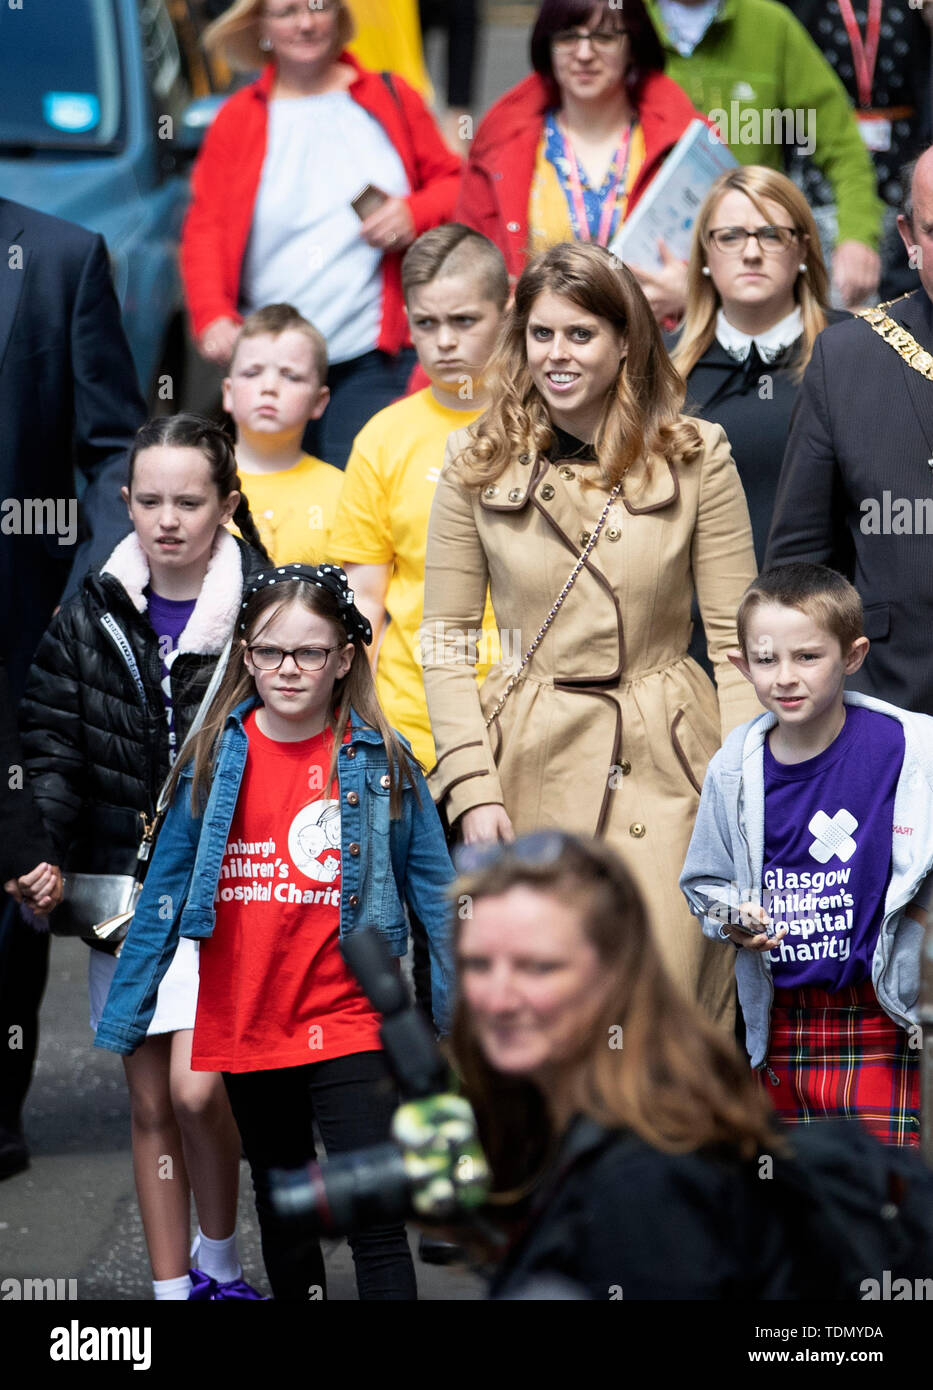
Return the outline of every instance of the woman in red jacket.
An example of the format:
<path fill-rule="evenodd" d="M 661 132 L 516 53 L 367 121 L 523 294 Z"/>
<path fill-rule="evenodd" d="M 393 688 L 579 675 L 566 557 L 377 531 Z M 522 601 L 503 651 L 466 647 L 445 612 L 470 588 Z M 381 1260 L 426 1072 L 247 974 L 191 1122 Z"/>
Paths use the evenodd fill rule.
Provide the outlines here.
<path fill-rule="evenodd" d="M 400 285 L 400 256 L 418 234 L 451 218 L 462 166 L 443 141 L 422 99 L 399 77 L 368 71 L 344 47 L 352 35 L 352 18 L 344 0 L 239 0 L 206 31 L 205 43 L 238 70 L 252 71 L 269 58 L 258 80 L 235 93 L 222 107 L 207 135 L 192 175 L 192 201 L 182 234 L 181 267 L 194 334 L 204 357 L 226 365 L 243 315 L 271 302 L 290 302 L 323 332 L 329 349 L 331 401 L 311 450 L 342 468 L 356 432 L 371 415 L 403 393 L 413 364 Z M 350 203 L 367 186 L 373 189 L 358 213 Z"/>
<path fill-rule="evenodd" d="M 663 74 L 664 54 L 641 0 L 625 0 L 624 7 L 599 0 L 543 0 L 531 37 L 531 61 L 535 72 L 505 94 L 489 111 L 478 128 L 461 186 L 455 218 L 488 236 L 502 250 L 513 282 L 531 256 L 556 243 L 577 239 L 606 245 L 633 209 L 690 121 L 699 116 L 682 89 Z M 670 257 L 660 273 L 633 268 L 657 317 L 681 313 L 686 297 L 686 264 Z"/>

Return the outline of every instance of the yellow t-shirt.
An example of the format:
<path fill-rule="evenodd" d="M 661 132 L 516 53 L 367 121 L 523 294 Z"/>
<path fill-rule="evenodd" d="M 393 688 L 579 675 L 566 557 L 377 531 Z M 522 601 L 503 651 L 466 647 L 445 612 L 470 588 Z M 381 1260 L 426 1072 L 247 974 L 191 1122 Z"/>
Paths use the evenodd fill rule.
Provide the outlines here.
<path fill-rule="evenodd" d="M 272 473 L 254 473 L 239 469 L 240 480 L 261 537 L 271 557 L 277 564 L 295 562 L 318 564 L 332 559 L 329 542 L 343 480 L 342 472 L 330 464 L 304 453 L 292 468 Z M 236 527 L 231 523 L 228 529 L 238 534 Z"/>
<path fill-rule="evenodd" d="M 464 411 L 443 406 L 428 387 L 379 411 L 357 435 L 348 463 L 336 521 L 331 536 L 331 549 L 337 562 L 392 566 L 386 599 L 387 624 L 376 666 L 376 689 L 389 723 L 408 737 L 418 758 L 430 769 L 436 760 L 423 685 L 418 631 L 423 615 L 426 546 L 430 511 L 449 433 L 478 419 L 480 411 Z M 494 615 L 487 596 L 476 678 L 481 681 L 500 654 Z"/>

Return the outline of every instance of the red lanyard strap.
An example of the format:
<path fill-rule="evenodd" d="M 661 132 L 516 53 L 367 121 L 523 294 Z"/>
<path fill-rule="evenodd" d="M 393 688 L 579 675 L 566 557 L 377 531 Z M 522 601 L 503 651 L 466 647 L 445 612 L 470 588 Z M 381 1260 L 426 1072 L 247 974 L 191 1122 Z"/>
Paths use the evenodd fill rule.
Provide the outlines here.
<path fill-rule="evenodd" d="M 628 171 L 632 139 L 635 123 L 634 119 L 622 136 L 615 157 L 616 175 L 603 200 L 597 239 L 597 244 L 607 246 L 619 187 L 623 185 Z M 576 238 L 586 242 L 591 240 L 577 161 L 573 148 L 565 132 L 558 123 L 565 158 L 569 167 L 568 178 L 573 204 Z"/>
<path fill-rule="evenodd" d="M 878 54 L 883 0 L 869 0 L 865 40 L 863 41 L 854 13 L 851 0 L 837 0 L 849 39 L 855 70 L 859 107 L 870 108 L 873 81 Z"/>

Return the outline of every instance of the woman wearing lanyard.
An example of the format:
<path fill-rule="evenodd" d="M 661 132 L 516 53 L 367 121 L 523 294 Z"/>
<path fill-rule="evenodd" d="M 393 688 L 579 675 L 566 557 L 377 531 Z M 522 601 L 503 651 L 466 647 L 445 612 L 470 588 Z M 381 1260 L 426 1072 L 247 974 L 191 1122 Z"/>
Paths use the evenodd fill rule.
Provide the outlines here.
<path fill-rule="evenodd" d="M 691 120 L 699 116 L 681 88 L 663 75 L 663 51 L 640 0 L 626 0 L 624 9 L 591 0 L 543 0 L 531 37 L 532 74 L 494 104 L 478 128 L 461 187 L 456 218 L 488 236 L 503 252 L 511 278 L 516 280 L 529 256 L 570 238 L 606 245 L 636 205 Z M 656 318 L 680 312 L 685 299 L 686 266 L 671 256 L 663 272 L 637 272 Z"/>
<path fill-rule="evenodd" d="M 355 435 L 371 414 L 403 394 L 415 359 L 409 341 L 400 281 L 401 254 L 420 233 L 451 218 L 461 162 L 445 145 L 424 102 L 401 77 L 365 69 L 344 46 L 353 35 L 353 21 L 344 0 L 239 0 L 205 33 L 206 46 L 243 71 L 269 60 L 258 80 L 236 92 L 222 107 L 208 133 L 192 175 L 192 201 L 182 234 L 181 265 L 187 302 L 200 352 L 211 361 L 226 365 L 242 316 L 269 303 L 290 302 L 323 333 L 328 348 L 330 403 L 315 435 L 305 437 L 305 449 L 342 469 Z"/>
<path fill-rule="evenodd" d="M 881 247 L 882 275 L 879 296 L 885 301 L 917 287 L 916 272 L 909 264 L 895 226 L 901 195 L 899 171 L 931 142 L 933 135 L 930 116 L 931 8 L 927 4 L 922 11 L 908 0 L 791 0 L 791 8 L 813 37 L 853 101 L 858 126 L 875 166 L 879 196 L 886 205 Z M 816 210 L 819 223 L 832 216 L 832 194 L 820 170 L 808 159 L 802 167 L 800 182 L 809 203 Z"/>

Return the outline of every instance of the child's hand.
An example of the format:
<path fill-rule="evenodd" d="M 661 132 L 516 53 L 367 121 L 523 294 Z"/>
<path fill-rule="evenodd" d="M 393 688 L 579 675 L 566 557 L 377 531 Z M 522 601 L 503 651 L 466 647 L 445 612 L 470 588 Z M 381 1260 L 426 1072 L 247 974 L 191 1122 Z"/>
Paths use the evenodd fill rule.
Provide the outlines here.
<path fill-rule="evenodd" d="M 787 934 L 789 928 L 785 926 L 769 935 L 766 929 L 759 934 L 752 935 L 726 923 L 723 928 L 724 933 L 737 945 L 749 949 L 759 951 L 769 950 Z M 746 902 L 739 905 L 737 910 L 743 923 L 749 926 L 759 925 L 764 929 L 770 928 L 771 920 L 770 915 L 762 905 L 751 902 Z"/>
<path fill-rule="evenodd" d="M 63 880 L 59 867 L 42 862 L 34 870 L 15 881 L 19 892 L 18 901 L 25 902 L 37 915 L 45 916 L 59 904 L 63 895 Z"/>

